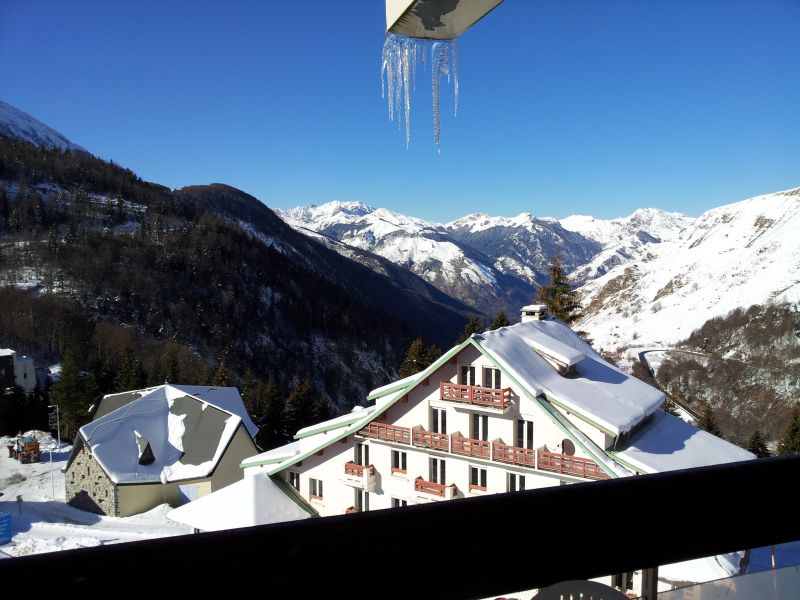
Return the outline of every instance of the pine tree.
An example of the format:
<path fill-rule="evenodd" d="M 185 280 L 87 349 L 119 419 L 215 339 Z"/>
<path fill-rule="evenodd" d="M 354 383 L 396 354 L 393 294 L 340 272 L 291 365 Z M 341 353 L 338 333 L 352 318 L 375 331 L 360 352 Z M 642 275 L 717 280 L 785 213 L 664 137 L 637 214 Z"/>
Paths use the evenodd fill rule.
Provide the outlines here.
<path fill-rule="evenodd" d="M 63 438 L 70 439 L 75 437 L 79 428 L 83 425 L 86 419 L 86 403 L 78 359 L 73 352 L 67 352 L 64 357 L 59 381 L 54 384 L 51 393 L 51 402 L 59 407 L 61 428 Z"/>
<path fill-rule="evenodd" d="M 504 311 L 501 309 L 497 314 L 489 327 L 489 330 L 495 330 L 504 327 L 509 326 L 510 322 L 507 317 Z"/>
<path fill-rule="evenodd" d="M 800 404 L 795 404 L 792 409 L 785 431 L 778 444 L 777 451 L 778 455 L 800 454 Z"/>
<path fill-rule="evenodd" d="M 698 423 L 698 427 L 713 435 L 721 438 L 723 437 L 722 432 L 717 423 L 713 411 L 710 406 L 706 405 L 703 410 L 700 421 Z"/>
<path fill-rule="evenodd" d="M 434 344 L 427 347 L 421 337 L 417 337 L 410 345 L 399 371 L 401 377 L 408 377 L 417 373 L 425 369 L 438 359 L 442 354 L 442 350 L 438 345 Z"/>
<path fill-rule="evenodd" d="M 271 376 L 265 386 L 260 399 L 261 403 L 260 412 L 262 417 L 258 424 L 260 428 L 257 438 L 257 443 L 264 449 L 270 449 L 279 446 L 289 439 L 283 434 L 286 428 L 284 424 L 284 407 L 280 390 L 275 380 Z"/>
<path fill-rule="evenodd" d="M 769 457 L 771 454 L 767 447 L 765 438 L 760 431 L 758 429 L 754 430 L 747 443 L 747 450 L 754 454 L 759 458 Z"/>
<path fill-rule="evenodd" d="M 218 368 L 212 380 L 212 386 L 217 387 L 227 387 L 229 384 L 229 380 L 227 371 L 225 365 L 224 359 L 221 359 Z"/>
<path fill-rule="evenodd" d="M 459 337 L 456 341 L 456 344 L 460 344 L 469 338 L 473 334 L 477 334 L 482 333 L 484 329 L 477 317 L 472 316 L 467 322 L 464 329 Z"/>
<path fill-rule="evenodd" d="M 285 404 L 283 418 L 283 429 L 288 440 L 299 430 L 320 421 L 321 403 L 319 396 L 312 383 L 309 379 L 297 379 L 294 384 Z"/>
<path fill-rule="evenodd" d="M 546 305 L 550 314 L 570 326 L 582 317 L 577 293 L 564 272 L 560 254 L 555 254 L 552 259 L 549 268 L 550 280 L 548 284 L 540 287 L 537 293 L 537 300 Z"/>

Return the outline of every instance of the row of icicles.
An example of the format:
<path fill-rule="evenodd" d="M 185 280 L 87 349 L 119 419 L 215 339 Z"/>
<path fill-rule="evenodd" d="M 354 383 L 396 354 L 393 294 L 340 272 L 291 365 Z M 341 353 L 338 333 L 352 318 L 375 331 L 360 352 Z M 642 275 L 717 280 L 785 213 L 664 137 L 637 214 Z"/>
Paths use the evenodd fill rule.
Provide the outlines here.
<path fill-rule="evenodd" d="M 387 98 L 390 120 L 394 121 L 396 114 L 399 126 L 403 115 L 405 122 L 406 143 L 408 148 L 410 144 L 411 91 L 415 88 L 415 73 L 419 58 L 426 64 L 428 51 L 430 53 L 432 69 L 432 104 L 434 141 L 440 149 L 441 126 L 440 115 L 440 83 L 443 76 L 449 83 L 453 77 L 455 113 L 457 116 L 459 87 L 457 69 L 457 40 L 428 40 L 387 33 L 382 51 L 381 82 L 382 97 Z"/>

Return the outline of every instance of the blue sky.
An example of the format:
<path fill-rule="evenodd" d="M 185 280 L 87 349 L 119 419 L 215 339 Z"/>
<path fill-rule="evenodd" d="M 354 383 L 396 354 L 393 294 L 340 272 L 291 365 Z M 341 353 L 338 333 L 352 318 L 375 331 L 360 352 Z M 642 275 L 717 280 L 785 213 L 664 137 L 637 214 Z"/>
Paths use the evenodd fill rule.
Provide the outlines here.
<path fill-rule="evenodd" d="M 380 58 L 385 20 L 382 0 L 280 2 L 76 1 L 0 0 L 0 98 L 35 116 L 102 158 L 115 160 L 146 179 L 174 187 L 222 181 L 252 193 L 273 208 L 348 199 L 443 222 L 474 211 L 511 216 L 524 211 L 559 217 L 580 213 L 611 219 L 647 205 L 692 214 L 754 195 L 800 185 L 800 8 L 798 0 L 508 0 L 461 38 L 459 52 L 460 97 L 458 118 L 452 118 L 452 88 L 443 90 L 442 153 L 438 153 L 432 137 L 429 70 L 419 69 L 413 101 L 411 146 L 407 150 L 403 132 L 388 121 L 386 102 L 380 96 Z"/>

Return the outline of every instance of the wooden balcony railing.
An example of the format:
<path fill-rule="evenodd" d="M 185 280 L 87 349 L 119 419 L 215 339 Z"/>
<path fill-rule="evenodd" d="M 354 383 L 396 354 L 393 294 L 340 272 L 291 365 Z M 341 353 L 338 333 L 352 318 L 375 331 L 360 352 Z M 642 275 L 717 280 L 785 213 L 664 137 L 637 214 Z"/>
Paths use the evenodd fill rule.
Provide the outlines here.
<path fill-rule="evenodd" d="M 447 434 L 441 434 L 439 433 L 426 431 L 422 429 L 413 429 L 413 445 L 424 448 L 428 448 L 445 451 L 446 452 L 450 450 L 449 438 Z"/>
<path fill-rule="evenodd" d="M 453 434 L 451 441 L 451 451 L 455 454 L 460 454 L 473 457 L 488 459 L 490 458 L 490 443 L 486 441 L 463 437 L 457 434 Z"/>
<path fill-rule="evenodd" d="M 348 475 L 358 477 L 364 477 L 365 472 L 370 476 L 374 476 L 376 472 L 374 465 L 370 465 L 364 466 L 356 464 L 351 461 L 345 464 L 345 474 Z"/>
<path fill-rule="evenodd" d="M 427 493 L 428 494 L 444 498 L 448 496 L 448 488 L 450 488 L 451 498 L 455 493 L 455 485 L 453 484 L 448 485 L 427 481 L 418 476 L 415 481 L 415 492 Z"/>
<path fill-rule="evenodd" d="M 506 445 L 496 440 L 492 445 L 492 458 L 497 461 L 526 466 L 534 469 L 536 465 L 536 450 Z"/>
<path fill-rule="evenodd" d="M 474 405 L 485 406 L 500 409 L 505 409 L 510 406 L 512 389 L 508 388 L 498 389 L 456 384 L 446 381 L 440 381 L 440 399 L 458 402 L 462 402 Z"/>
<path fill-rule="evenodd" d="M 357 512 L 358 512 L 354 506 L 353 506 L 346 508 L 345 514 L 354 514 Z"/>
<path fill-rule="evenodd" d="M 589 459 L 554 453 L 538 450 L 538 469 L 545 470 L 592 479 L 608 479 L 609 475 L 604 472 L 595 462 Z"/>
<path fill-rule="evenodd" d="M 362 436 L 391 442 L 410 445 L 411 441 L 411 431 L 409 428 L 396 426 L 376 422 L 371 422 L 357 433 Z"/>

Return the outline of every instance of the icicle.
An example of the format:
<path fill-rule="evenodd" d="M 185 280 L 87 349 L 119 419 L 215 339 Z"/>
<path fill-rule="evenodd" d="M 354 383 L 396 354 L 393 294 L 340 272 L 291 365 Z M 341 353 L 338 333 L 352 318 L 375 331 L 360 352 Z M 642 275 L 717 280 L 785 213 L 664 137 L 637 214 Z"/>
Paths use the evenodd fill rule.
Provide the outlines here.
<path fill-rule="evenodd" d="M 381 96 L 387 99 L 390 122 L 394 121 L 396 112 L 398 116 L 398 127 L 401 127 L 401 106 L 404 119 L 407 147 L 410 146 L 411 94 L 415 90 L 416 68 L 421 53 L 423 64 L 427 64 L 427 50 L 430 46 L 432 75 L 433 117 L 433 131 L 436 144 L 440 146 L 441 129 L 440 112 L 440 80 L 442 76 L 446 77 L 449 84 L 452 69 L 455 99 L 455 112 L 457 116 L 458 96 L 457 55 L 457 42 L 453 40 L 426 40 L 387 33 L 383 48 L 381 70 Z"/>

